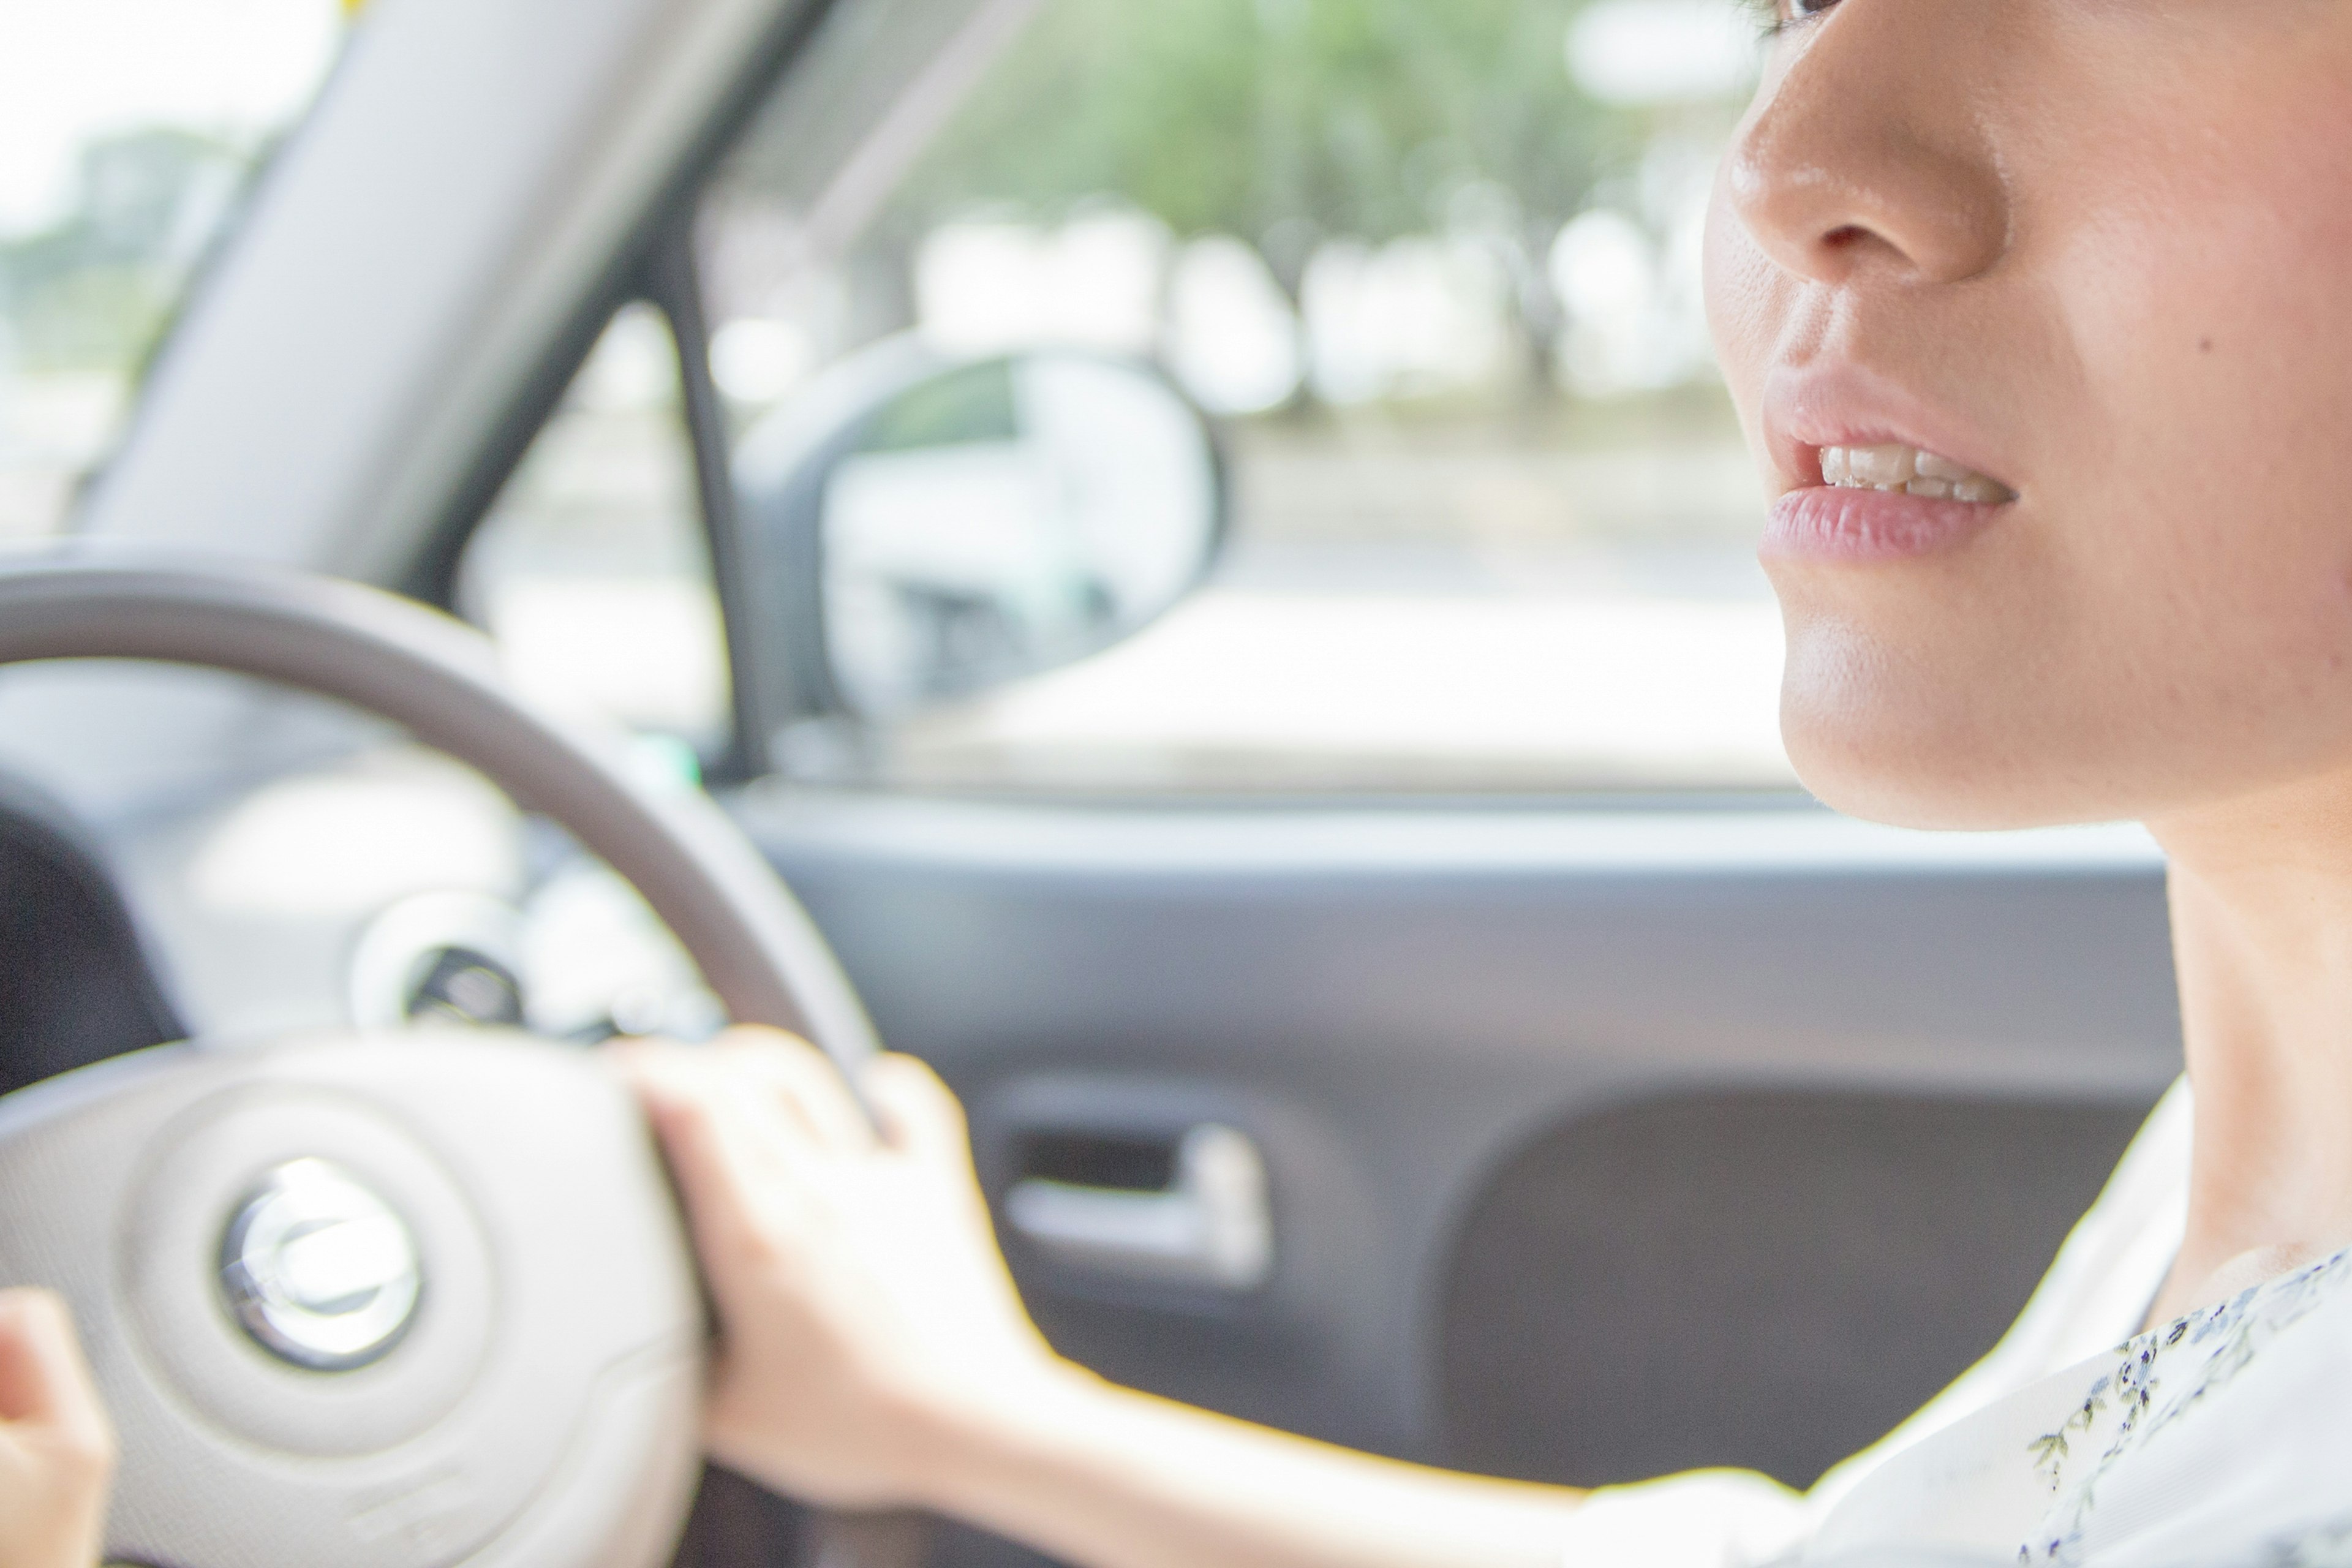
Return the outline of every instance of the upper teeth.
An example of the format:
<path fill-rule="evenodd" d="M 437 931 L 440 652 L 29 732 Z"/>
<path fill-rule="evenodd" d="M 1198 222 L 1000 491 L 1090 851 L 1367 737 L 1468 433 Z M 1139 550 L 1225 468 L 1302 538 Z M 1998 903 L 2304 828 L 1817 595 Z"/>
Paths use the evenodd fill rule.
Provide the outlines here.
<path fill-rule="evenodd" d="M 1861 447 L 1830 447 L 1820 449 L 1823 483 L 1832 487 L 1902 490 L 1914 495 L 1982 503 L 2001 503 L 2015 500 L 2014 493 L 1998 482 L 1938 455 L 1906 446 L 1893 444 Z"/>

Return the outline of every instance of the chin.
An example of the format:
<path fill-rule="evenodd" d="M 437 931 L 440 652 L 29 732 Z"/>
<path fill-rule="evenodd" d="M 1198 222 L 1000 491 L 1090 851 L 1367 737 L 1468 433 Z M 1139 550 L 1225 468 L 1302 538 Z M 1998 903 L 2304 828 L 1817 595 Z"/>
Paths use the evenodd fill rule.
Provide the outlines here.
<path fill-rule="evenodd" d="M 1892 826 L 1940 831 L 1989 831 L 2045 826 L 2073 818 L 2048 809 L 2036 809 L 2016 799 L 2009 789 L 1991 787 L 1958 759 L 1949 761 L 1879 745 L 1866 728 L 1792 724 L 1784 721 L 1789 752 L 1801 782 L 1818 800 L 1843 816 Z"/>
<path fill-rule="evenodd" d="M 2116 819 L 2130 810 L 2101 787 L 2053 732 L 2068 727 L 2053 716 L 1997 700 L 2015 678 L 1968 679 L 1966 659 L 1928 660 L 1883 646 L 1861 647 L 1851 638 L 1796 635 L 1793 628 L 1780 707 L 1784 743 L 1800 779 L 1817 798 L 1842 814 L 1885 825 L 1918 829 L 1990 831 Z"/>

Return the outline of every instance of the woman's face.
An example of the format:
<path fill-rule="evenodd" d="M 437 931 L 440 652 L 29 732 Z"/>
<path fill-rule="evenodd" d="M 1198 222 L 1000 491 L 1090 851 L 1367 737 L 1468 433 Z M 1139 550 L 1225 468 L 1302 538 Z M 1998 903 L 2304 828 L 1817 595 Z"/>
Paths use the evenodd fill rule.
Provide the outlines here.
<path fill-rule="evenodd" d="M 1830 803 L 1864 816 L 1926 826 L 1976 826 L 2164 815 L 2352 767 L 2352 4 L 2333 0 L 1785 0 L 1764 81 L 1717 184 L 1707 248 L 1709 315 L 1730 384 L 1778 504 L 1762 551 L 1788 623 L 1785 736 L 1801 774 Z"/>

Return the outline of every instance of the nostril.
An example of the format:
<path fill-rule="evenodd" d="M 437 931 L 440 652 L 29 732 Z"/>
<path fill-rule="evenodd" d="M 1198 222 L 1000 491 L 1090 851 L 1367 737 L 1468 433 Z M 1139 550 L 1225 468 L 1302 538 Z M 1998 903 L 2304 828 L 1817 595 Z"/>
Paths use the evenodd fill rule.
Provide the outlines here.
<path fill-rule="evenodd" d="M 1825 247 L 1833 249 L 1849 248 L 1868 237 L 1870 231 L 1858 225 L 1846 225 L 1832 230 L 1823 237 L 1822 243 Z"/>

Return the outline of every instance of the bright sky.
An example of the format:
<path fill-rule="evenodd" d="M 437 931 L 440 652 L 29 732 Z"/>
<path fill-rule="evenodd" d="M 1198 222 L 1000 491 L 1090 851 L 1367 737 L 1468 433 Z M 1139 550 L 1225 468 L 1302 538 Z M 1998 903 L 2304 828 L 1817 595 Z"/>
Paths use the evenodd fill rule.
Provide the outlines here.
<path fill-rule="evenodd" d="M 163 122 L 236 135 L 264 132 L 298 115 L 330 64 L 342 28 L 337 0 L 0 0 L 0 236 L 38 228 L 56 216 L 67 195 L 75 151 L 94 133 Z"/>

